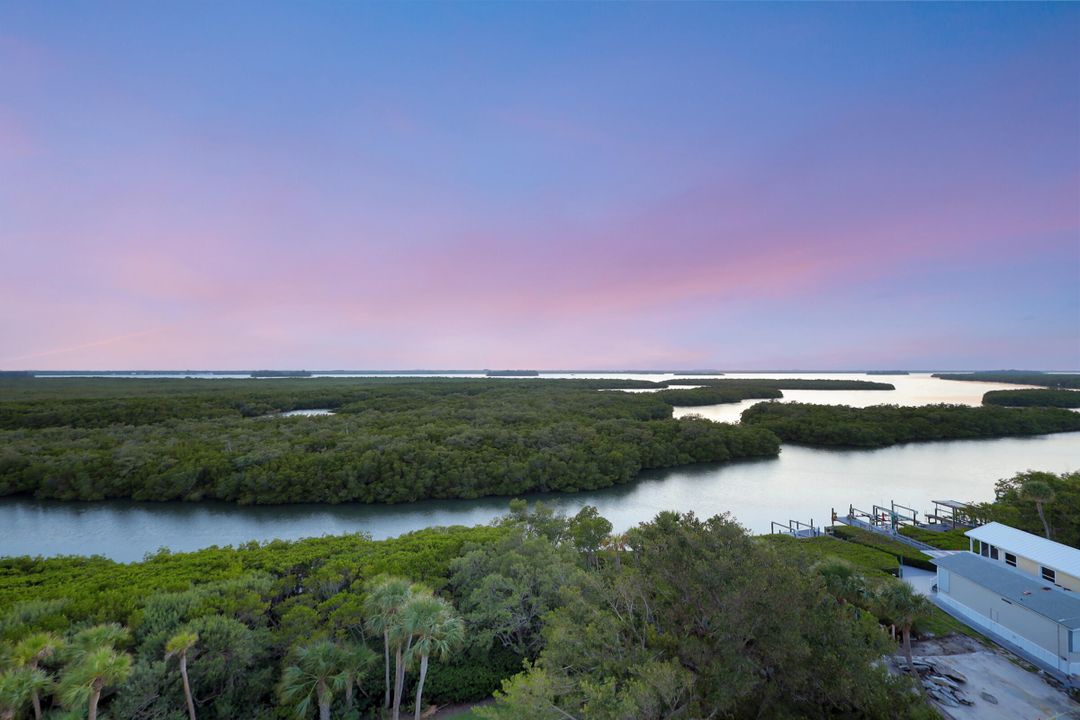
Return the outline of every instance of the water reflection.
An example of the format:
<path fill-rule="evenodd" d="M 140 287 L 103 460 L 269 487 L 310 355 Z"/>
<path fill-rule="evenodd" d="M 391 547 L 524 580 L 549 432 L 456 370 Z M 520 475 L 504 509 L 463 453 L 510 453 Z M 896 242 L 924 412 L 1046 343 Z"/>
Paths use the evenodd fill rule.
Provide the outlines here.
<path fill-rule="evenodd" d="M 1031 468 L 1059 472 L 1080 469 L 1080 432 L 1036 437 L 910 444 L 875 450 L 822 450 L 786 445 L 779 458 L 718 465 L 701 465 L 644 474 L 635 484 L 592 492 L 536 496 L 571 514 L 587 503 L 595 506 L 621 530 L 651 518 L 660 510 L 692 510 L 703 516 L 729 511 L 754 532 L 768 531 L 771 520 L 826 521 L 831 508 L 843 509 L 850 503 L 863 507 L 892 500 L 926 511 L 932 499 L 991 500 L 994 480 Z M 134 561 L 163 546 L 181 552 L 215 545 L 236 545 L 252 540 L 289 539 L 362 531 L 381 539 L 433 525 L 474 525 L 487 523 L 507 510 L 507 498 L 418 502 L 405 505 L 300 505 L 244 507 L 221 503 L 48 502 L 0 498 L 0 555 L 100 554 L 122 561 Z"/>

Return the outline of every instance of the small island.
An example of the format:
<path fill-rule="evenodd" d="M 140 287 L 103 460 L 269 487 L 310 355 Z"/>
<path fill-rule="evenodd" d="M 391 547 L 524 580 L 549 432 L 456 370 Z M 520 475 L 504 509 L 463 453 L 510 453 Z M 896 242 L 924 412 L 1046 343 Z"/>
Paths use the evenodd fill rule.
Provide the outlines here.
<path fill-rule="evenodd" d="M 990 372 L 950 373 L 935 373 L 932 377 L 948 380 L 1028 385 L 1052 388 L 1067 388 L 1080 389 L 1080 374 L 1072 373 L 1052 373 L 1033 371 L 1003 370 Z"/>
<path fill-rule="evenodd" d="M 257 370 L 250 373 L 250 378 L 308 378 L 314 376 L 311 372 L 303 370 L 294 371 L 280 370 Z"/>

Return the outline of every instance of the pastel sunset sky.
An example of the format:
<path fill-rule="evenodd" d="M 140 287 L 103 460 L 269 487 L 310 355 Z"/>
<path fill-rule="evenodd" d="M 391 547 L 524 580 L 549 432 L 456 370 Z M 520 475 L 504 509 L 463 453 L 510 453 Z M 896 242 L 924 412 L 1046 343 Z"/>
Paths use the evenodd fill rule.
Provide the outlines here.
<path fill-rule="evenodd" d="M 146 2 L 0 3 L 0 369 L 292 368 L 411 368 L 1080 369 L 1080 4 L 429 4 Z"/>

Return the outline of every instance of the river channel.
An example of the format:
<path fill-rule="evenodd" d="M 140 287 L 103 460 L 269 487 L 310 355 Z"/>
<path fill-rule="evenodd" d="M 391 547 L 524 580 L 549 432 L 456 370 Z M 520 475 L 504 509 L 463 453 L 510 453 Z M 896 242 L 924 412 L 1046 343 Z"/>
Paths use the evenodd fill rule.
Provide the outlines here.
<path fill-rule="evenodd" d="M 535 496 L 570 514 L 587 504 L 594 505 L 621 530 L 649 519 L 662 510 L 693 511 L 702 517 L 728 511 L 753 532 L 769 532 L 772 521 L 827 522 L 832 508 L 845 511 L 850 503 L 865 509 L 892 501 L 926 512 L 934 499 L 992 500 L 994 481 L 1027 469 L 1062 472 L 1080 469 L 1080 432 L 1024 438 L 916 443 L 875 450 L 827 450 L 785 445 L 778 458 L 716 465 L 700 465 L 645 473 L 630 485 L 584 493 Z M 253 540 L 288 539 L 362 531 L 381 539 L 435 525 L 473 525 L 486 523 L 506 511 L 507 498 L 431 501 L 399 505 L 301 505 L 246 507 L 220 503 L 139 503 L 120 501 L 81 503 L 0 498 L 0 555 L 101 555 L 120 561 L 135 561 L 163 546 L 173 551 L 189 551 L 213 545 L 235 545 Z M 956 402 L 976 404 L 984 391 L 1002 386 L 944 381 L 922 376 L 872 377 L 835 374 L 821 377 L 876 379 L 897 384 L 897 391 L 784 391 L 787 399 L 848 404 Z M 731 405 L 686 410 L 711 417 L 731 419 Z"/>

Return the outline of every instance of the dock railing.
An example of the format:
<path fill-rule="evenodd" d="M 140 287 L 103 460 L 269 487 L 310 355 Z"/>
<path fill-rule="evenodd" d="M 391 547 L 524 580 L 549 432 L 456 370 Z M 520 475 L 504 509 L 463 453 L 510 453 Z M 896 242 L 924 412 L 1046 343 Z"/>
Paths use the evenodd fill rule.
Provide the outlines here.
<path fill-rule="evenodd" d="M 809 523 L 804 523 L 797 520 L 789 520 L 786 522 L 778 522 L 774 521 L 770 523 L 770 534 L 786 534 L 796 538 L 805 539 L 805 538 L 818 537 L 824 534 L 823 529 L 815 525 L 812 518 Z"/>

